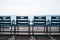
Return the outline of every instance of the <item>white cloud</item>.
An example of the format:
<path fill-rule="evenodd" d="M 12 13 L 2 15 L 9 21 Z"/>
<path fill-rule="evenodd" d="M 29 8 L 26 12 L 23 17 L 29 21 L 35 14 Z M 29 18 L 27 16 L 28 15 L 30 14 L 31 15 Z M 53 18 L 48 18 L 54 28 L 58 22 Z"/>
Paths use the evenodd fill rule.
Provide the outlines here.
<path fill-rule="evenodd" d="M 27 16 L 36 15 L 57 15 L 58 14 L 59 16 L 60 12 L 60 0 L 0 0 L 0 15 L 29 15 Z"/>

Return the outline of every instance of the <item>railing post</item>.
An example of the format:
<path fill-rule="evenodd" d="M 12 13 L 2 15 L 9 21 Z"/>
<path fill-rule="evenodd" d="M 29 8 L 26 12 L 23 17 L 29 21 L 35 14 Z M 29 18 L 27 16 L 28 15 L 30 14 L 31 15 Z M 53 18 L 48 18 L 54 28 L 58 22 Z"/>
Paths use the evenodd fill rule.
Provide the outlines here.
<path fill-rule="evenodd" d="M 12 20 L 12 26 L 14 27 L 14 31 L 12 32 L 14 32 L 13 36 L 16 37 L 16 29 L 15 20 Z"/>
<path fill-rule="evenodd" d="M 51 26 L 49 25 L 51 25 L 49 20 L 45 23 L 47 23 L 46 26 L 46 35 L 49 39 L 50 40 L 51 32 Z"/>

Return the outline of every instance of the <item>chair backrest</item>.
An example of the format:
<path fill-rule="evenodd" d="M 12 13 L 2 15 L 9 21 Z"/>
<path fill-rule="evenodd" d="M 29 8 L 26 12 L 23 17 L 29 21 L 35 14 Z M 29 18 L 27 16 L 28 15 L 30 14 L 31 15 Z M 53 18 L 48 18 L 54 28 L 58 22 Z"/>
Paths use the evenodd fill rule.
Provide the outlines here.
<path fill-rule="evenodd" d="M 28 26 L 28 16 L 16 16 L 16 25 L 19 26 Z"/>
<path fill-rule="evenodd" d="M 46 16 L 34 16 L 34 20 L 33 20 L 34 22 L 34 26 L 45 26 L 46 24 Z"/>
<path fill-rule="evenodd" d="M 51 26 L 59 26 L 60 22 L 60 16 L 51 16 Z"/>
<path fill-rule="evenodd" d="M 0 16 L 0 25 L 3 26 L 10 26 L 11 24 L 11 17 L 9 16 Z"/>

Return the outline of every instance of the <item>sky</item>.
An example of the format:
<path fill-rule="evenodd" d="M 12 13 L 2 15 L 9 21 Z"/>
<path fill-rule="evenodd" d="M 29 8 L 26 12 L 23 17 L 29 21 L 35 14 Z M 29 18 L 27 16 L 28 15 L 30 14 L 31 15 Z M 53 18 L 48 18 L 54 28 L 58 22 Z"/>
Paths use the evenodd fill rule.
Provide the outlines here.
<path fill-rule="evenodd" d="M 12 15 L 23 16 L 35 16 L 48 15 L 60 15 L 60 0 L 0 0 L 0 15 L 9 15 L 14 16 Z"/>

